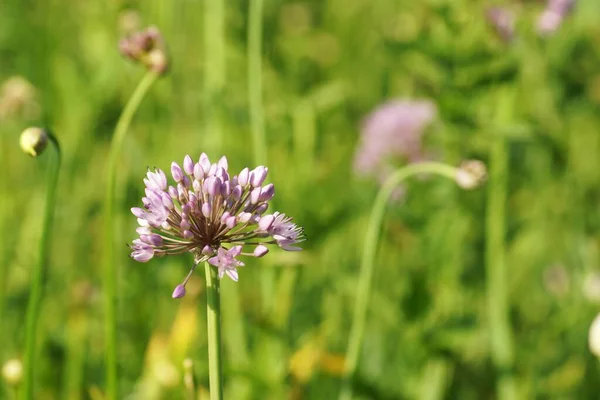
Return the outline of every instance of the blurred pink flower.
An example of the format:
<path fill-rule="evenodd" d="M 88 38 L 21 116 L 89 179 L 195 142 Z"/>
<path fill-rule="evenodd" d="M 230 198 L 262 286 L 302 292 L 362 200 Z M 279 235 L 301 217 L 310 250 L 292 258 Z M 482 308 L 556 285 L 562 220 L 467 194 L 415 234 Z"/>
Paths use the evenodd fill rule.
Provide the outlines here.
<path fill-rule="evenodd" d="M 393 161 L 398 160 L 409 162 L 419 161 L 424 158 L 422 146 L 422 137 L 426 127 L 433 121 L 437 113 L 435 104 L 427 100 L 417 100 L 397 99 L 381 105 L 366 118 L 363 124 L 361 132 L 361 140 L 356 152 L 354 163 L 355 172 L 362 176 L 373 176 L 384 180 L 393 167 Z"/>
<path fill-rule="evenodd" d="M 545 10 L 540 15 L 537 22 L 537 30 L 540 35 L 548 35 L 554 33 L 560 26 L 562 22 L 571 11 L 575 5 L 576 0 L 548 0 Z"/>
<path fill-rule="evenodd" d="M 515 17 L 512 11 L 508 9 L 500 7 L 489 7 L 486 12 L 486 17 L 488 21 L 493 27 L 502 40 L 506 42 L 510 42 L 514 38 L 515 22 Z"/>

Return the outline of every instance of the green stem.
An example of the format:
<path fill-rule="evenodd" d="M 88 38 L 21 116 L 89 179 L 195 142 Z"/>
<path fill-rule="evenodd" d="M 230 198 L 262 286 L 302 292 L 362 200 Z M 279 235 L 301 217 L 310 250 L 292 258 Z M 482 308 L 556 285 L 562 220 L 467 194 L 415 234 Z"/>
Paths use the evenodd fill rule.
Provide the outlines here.
<path fill-rule="evenodd" d="M 207 330 L 209 361 L 209 373 L 210 395 L 210 400 L 223 400 L 222 379 L 221 344 L 220 294 L 220 282 L 217 276 L 217 268 L 205 262 L 205 268 L 207 295 Z"/>
<path fill-rule="evenodd" d="M 507 280 L 507 270 L 505 260 L 505 222 L 506 214 L 508 166 L 508 155 L 507 146 L 504 138 L 499 135 L 492 139 L 489 161 L 489 174 L 486 213 L 486 263 L 488 316 L 491 342 L 491 357 L 499 375 L 497 386 L 499 400 L 517 399 L 517 389 L 514 377 L 514 349 L 513 340 L 509 317 L 509 306 Z M 498 110 L 497 122 L 501 124 L 509 122 L 513 101 L 513 95 L 509 92 L 501 92 Z"/>
<path fill-rule="evenodd" d="M 401 182 L 412 176 L 420 174 L 436 174 L 455 180 L 457 169 L 446 164 L 434 162 L 423 162 L 409 165 L 394 172 L 384 183 L 378 193 L 373 206 L 367 228 L 356 293 L 356 299 L 352 323 L 345 360 L 344 372 L 342 378 L 342 387 L 339 398 L 341 400 L 349 400 L 352 396 L 352 388 L 351 381 L 356 369 L 360 350 L 360 346 L 363 339 L 366 324 L 367 308 L 371 290 L 371 284 L 374 267 L 375 255 L 386 206 L 391 195 Z"/>
<path fill-rule="evenodd" d="M 134 114 L 148 90 L 159 76 L 154 72 L 148 71 L 138 85 L 125 107 L 117 123 L 111 144 L 108 162 L 104 206 L 104 261 L 103 265 L 104 279 L 104 317 L 106 349 L 105 357 L 106 379 L 106 399 L 118 400 L 117 367 L 117 295 L 116 290 L 117 270 L 114 258 L 114 222 L 115 194 L 117 163 L 124 138 Z"/>
<path fill-rule="evenodd" d="M 255 164 L 259 165 L 266 163 L 267 152 L 265 139 L 264 116 L 262 98 L 262 28 L 263 0 L 250 0 L 249 7 L 248 50 L 248 73 L 249 95 L 250 118 L 254 152 Z"/>
<path fill-rule="evenodd" d="M 27 309 L 25 341 L 23 390 L 21 392 L 21 398 L 28 400 L 33 399 L 35 366 L 37 328 L 40 312 L 44 278 L 48 261 L 48 255 L 50 244 L 50 235 L 52 227 L 56 196 L 56 191 L 61 161 L 61 155 L 60 146 L 57 140 L 52 134 L 48 133 L 50 141 L 55 149 L 55 157 L 48 170 L 48 180 L 47 193 L 37 262 L 32 272 L 30 296 Z"/>

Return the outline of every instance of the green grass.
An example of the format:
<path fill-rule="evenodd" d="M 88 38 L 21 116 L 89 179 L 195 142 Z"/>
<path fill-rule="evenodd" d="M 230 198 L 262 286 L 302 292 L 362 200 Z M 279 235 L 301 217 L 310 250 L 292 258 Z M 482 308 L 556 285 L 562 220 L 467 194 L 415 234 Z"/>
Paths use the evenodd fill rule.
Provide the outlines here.
<path fill-rule="evenodd" d="M 262 259 L 247 260 L 238 284 L 222 280 L 224 399 L 335 399 L 339 394 L 368 219 L 379 188 L 377 182 L 355 178 L 352 165 L 362 119 L 379 104 L 396 97 L 426 98 L 438 103 L 439 119 L 426 135 L 427 147 L 435 159 L 455 166 L 469 157 L 496 164 L 490 187 L 464 192 L 443 179 L 416 179 L 406 184 L 406 197 L 388 205 L 376 254 L 364 337 L 352 383 L 355 398 L 393 399 L 410 398 L 493 398 L 504 375 L 510 373 L 522 398 L 595 398 L 600 366 L 587 347 L 587 332 L 599 304 L 584 290 L 591 274 L 600 273 L 600 27 L 600 4 L 594 0 L 583 0 L 555 35 L 543 40 L 533 30 L 541 3 L 519 2 L 518 38 L 510 46 L 498 39 L 483 17 L 485 1 L 281 1 L 233 2 L 205 9 L 205 1 L 127 1 L 145 25 L 156 24 L 167 39 L 172 63 L 169 76 L 159 79 L 142 102 L 124 139 L 118 169 L 114 226 L 115 256 L 119 261 L 117 289 L 118 384 L 122 396 L 137 395 L 141 398 L 186 399 L 183 359 L 193 359 L 197 394 L 206 393 L 209 384 L 204 274 L 194 274 L 185 299 L 174 301 L 170 295 L 194 261 L 189 256 L 167 257 L 142 264 L 129 260 L 126 244 L 135 237 L 135 220 L 128 208 L 140 205 L 147 166 L 168 170 L 171 162 L 206 151 L 213 160 L 225 154 L 233 171 L 267 160 L 269 180 L 276 185 L 275 205 L 306 228 L 305 252 L 289 253 L 274 249 Z M 26 312 L 31 278 L 39 244 L 48 156 L 33 162 L 18 149 L 18 135 L 29 125 L 48 125 L 61 141 L 63 158 L 38 334 L 35 399 L 94 399 L 106 389 L 103 311 L 103 201 L 110 140 L 120 113 L 145 71 L 118 56 L 123 2 L 32 2 L 5 0 L 0 15 L 0 85 L 13 75 L 22 75 L 36 87 L 39 116 L 18 114 L 0 119 L 0 362 L 23 356 Z M 492 341 L 497 323 L 510 325 L 515 366 L 504 372 Z M 506 302 L 488 303 L 488 273 L 504 265 Z M 498 95 L 501 87 L 515 93 L 509 118 L 500 118 Z M 555 266 L 563 267 L 567 281 L 547 273 Z M 11 389 L 1 380 L 0 398 L 10 398 Z M 486 251 L 502 252 L 501 260 Z"/>

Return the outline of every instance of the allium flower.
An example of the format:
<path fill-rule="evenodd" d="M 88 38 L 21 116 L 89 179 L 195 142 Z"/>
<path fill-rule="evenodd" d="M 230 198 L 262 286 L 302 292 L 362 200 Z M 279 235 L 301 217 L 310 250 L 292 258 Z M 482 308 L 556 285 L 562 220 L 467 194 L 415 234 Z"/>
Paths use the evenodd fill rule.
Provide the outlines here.
<path fill-rule="evenodd" d="M 540 15 L 537 22 L 537 26 L 538 32 L 542 35 L 547 35 L 556 31 L 560 26 L 564 19 L 574 7 L 576 0 L 548 0 L 545 10 Z"/>
<path fill-rule="evenodd" d="M 432 102 L 425 100 L 418 101 L 404 100 L 395 100 L 381 106 L 368 116 L 363 125 L 361 133 L 361 142 L 356 152 L 354 164 L 355 170 L 359 175 L 374 176 L 384 179 L 391 168 L 391 161 L 401 159 L 410 162 L 418 161 L 424 158 L 422 146 L 422 137 L 426 127 L 435 118 L 437 111 L 436 107 Z"/>
<path fill-rule="evenodd" d="M 224 156 L 215 164 L 211 164 L 207 155 L 203 153 L 195 163 L 189 155 L 183 160 L 183 168 L 174 161 L 171 166 L 171 173 L 176 185 L 169 185 L 165 173 L 159 169 L 148 172 L 144 182 L 146 186 L 143 208 L 132 208 L 132 213 L 137 217 L 140 227 L 136 229 L 140 237 L 133 241 L 131 257 L 140 262 L 146 262 L 155 257 L 190 252 L 194 255 L 196 265 L 205 261 L 218 268 L 220 278 L 227 274 L 234 282 L 238 280 L 237 268 L 245 265 L 236 257 L 243 256 L 263 257 L 268 251 L 266 244 L 275 244 L 287 251 L 302 250 L 294 245 L 304 240 L 303 229 L 293 223 L 291 218 L 281 213 L 265 214 L 270 201 L 274 195 L 274 184 L 263 185 L 269 170 L 265 167 L 259 166 L 252 170 L 245 168 L 237 176 L 229 177 L 227 160 Z M 184 282 L 176 288 L 173 297 L 182 297 L 193 268 Z M 253 248 L 251 252 L 242 252 L 244 246 Z"/>
<path fill-rule="evenodd" d="M 514 38 L 515 22 L 515 18 L 513 13 L 511 10 L 500 7 L 490 7 L 486 12 L 486 17 L 488 21 L 493 27 L 498 35 L 502 40 L 506 42 L 510 42 Z"/>
<path fill-rule="evenodd" d="M 135 62 L 140 62 L 147 68 L 161 75 L 167 72 L 168 66 L 168 60 L 165 42 L 160 32 L 156 27 L 152 26 L 143 31 L 131 35 L 123 39 L 119 43 L 119 48 L 122 55 Z"/>

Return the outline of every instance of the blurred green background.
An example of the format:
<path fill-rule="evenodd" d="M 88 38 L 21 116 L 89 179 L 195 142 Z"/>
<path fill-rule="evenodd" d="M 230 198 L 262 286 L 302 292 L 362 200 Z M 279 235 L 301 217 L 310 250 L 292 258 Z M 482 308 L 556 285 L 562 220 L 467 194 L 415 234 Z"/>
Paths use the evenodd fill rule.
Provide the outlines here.
<path fill-rule="evenodd" d="M 493 2 L 474 0 L 324 0 L 303 1 L 265 0 L 263 14 L 262 97 L 270 181 L 276 186 L 275 206 L 304 226 L 308 237 L 303 253 L 272 252 L 262 260 L 246 260 L 239 282 L 222 281 L 226 391 L 227 399 L 328 399 L 337 398 L 353 308 L 366 224 L 379 182 L 355 177 L 353 165 L 362 120 L 379 105 L 393 98 L 429 99 L 438 105 L 438 117 L 426 134 L 426 148 L 436 159 L 454 165 L 472 157 L 488 163 L 491 143 L 500 139 L 508 146 L 505 236 L 510 321 L 515 340 L 515 371 L 520 397 L 547 399 L 596 399 L 600 390 L 600 364 L 588 348 L 588 329 L 600 306 L 600 1 L 581 0 L 555 33 L 540 37 L 535 22 L 546 4 L 535 1 Z M 123 399 L 184 399 L 183 359 L 193 359 L 199 399 L 205 397 L 208 384 L 204 276 L 196 274 L 184 300 L 171 300 L 171 293 L 193 263 L 190 256 L 169 257 L 142 264 L 129 260 L 126 244 L 134 238 L 136 222 L 128 208 L 139 205 L 147 166 L 168 170 L 171 161 L 206 151 L 214 161 L 224 153 L 233 172 L 254 164 L 248 94 L 248 1 L 116 1 L 4 0 L 0 5 L 0 195 L 0 362 L 21 357 L 31 269 L 36 259 L 44 197 L 47 154 L 33 161 L 18 149 L 19 133 L 29 125 L 50 126 L 61 142 L 64 156 L 39 330 L 36 399 L 101 399 L 104 386 L 101 265 L 102 205 L 106 159 L 114 126 L 124 105 L 144 71 L 121 57 L 116 44 L 124 34 L 155 24 L 168 42 L 171 68 L 144 99 L 125 140 L 118 179 L 119 327 L 119 377 Z M 499 373 L 491 362 L 489 317 L 486 302 L 486 213 L 491 203 L 487 187 L 465 192 L 448 180 L 433 177 L 408 182 L 402 199 L 390 202 L 378 252 L 365 336 L 354 384 L 356 399 L 494 399 Z M 490 4 L 509 6 L 516 18 L 514 39 L 504 40 L 485 17 Z M 507 110 L 498 117 L 498 94 L 508 90 L 515 95 Z M 10 88 L 11 78 L 24 93 L 15 107 Z M 3 381 L 0 397 L 8 399 L 13 389 Z"/>

